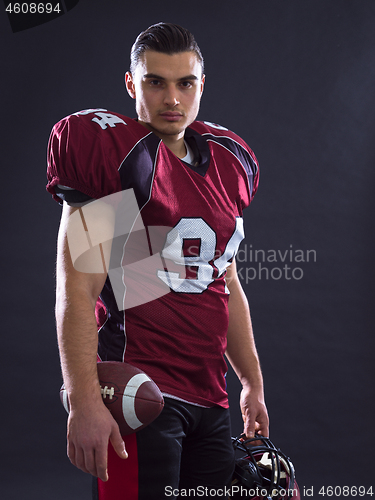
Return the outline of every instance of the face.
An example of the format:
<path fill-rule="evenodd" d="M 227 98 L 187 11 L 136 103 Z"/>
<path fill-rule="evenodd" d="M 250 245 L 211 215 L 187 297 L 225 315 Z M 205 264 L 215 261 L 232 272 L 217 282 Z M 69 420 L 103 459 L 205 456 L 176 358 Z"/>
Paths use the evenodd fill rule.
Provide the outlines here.
<path fill-rule="evenodd" d="M 126 77 L 126 84 L 128 92 L 132 98 L 136 99 L 136 110 L 139 121 L 149 129 L 155 132 L 162 140 L 169 141 L 181 139 L 185 130 L 195 119 L 198 113 L 201 96 L 203 91 L 204 79 L 200 62 L 194 52 L 188 51 L 171 55 L 148 50 L 144 53 L 133 74 L 127 72 Z"/>

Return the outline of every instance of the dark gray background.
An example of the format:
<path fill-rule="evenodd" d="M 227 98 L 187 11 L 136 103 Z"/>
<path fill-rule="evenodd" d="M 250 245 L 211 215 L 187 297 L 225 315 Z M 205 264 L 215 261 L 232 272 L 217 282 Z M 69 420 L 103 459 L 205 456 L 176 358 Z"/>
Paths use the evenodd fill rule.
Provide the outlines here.
<path fill-rule="evenodd" d="M 245 271 L 260 264 L 250 261 L 250 250 L 316 250 L 316 261 L 297 263 L 292 260 L 262 263 L 271 272 L 274 267 L 302 268 L 302 279 L 266 279 L 266 273 L 243 282 L 251 306 L 254 326 L 265 379 L 266 397 L 271 420 L 271 437 L 294 461 L 301 490 L 314 486 L 315 499 L 321 486 L 373 486 L 374 407 L 373 318 L 374 275 L 373 252 L 374 237 L 375 83 L 375 2 L 371 0 L 247 0 L 226 2 L 194 0 L 179 2 L 81 0 L 69 13 L 49 23 L 13 35 L 5 13 L 0 14 L 1 48 L 1 151 L 2 255 L 1 472 L 1 497 L 7 500 L 82 500 L 90 498 L 90 478 L 72 467 L 65 455 L 65 413 L 57 397 L 61 381 L 54 327 L 54 260 L 60 208 L 45 191 L 46 145 L 51 127 L 61 117 L 84 108 L 102 107 L 134 117 L 134 103 L 126 94 L 123 83 L 130 47 L 139 32 L 158 21 L 176 22 L 189 28 L 195 35 L 205 57 L 207 79 L 199 118 L 223 124 L 243 137 L 254 150 L 262 167 L 259 193 L 246 213 L 247 259 L 237 265 Z M 242 430 L 237 401 L 239 387 L 232 373 L 228 374 L 234 434 Z"/>

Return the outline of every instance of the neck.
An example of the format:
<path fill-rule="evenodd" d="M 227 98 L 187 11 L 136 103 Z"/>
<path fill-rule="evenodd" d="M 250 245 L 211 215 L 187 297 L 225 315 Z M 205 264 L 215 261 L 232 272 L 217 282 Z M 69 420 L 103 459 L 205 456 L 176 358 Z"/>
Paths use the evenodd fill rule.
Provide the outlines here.
<path fill-rule="evenodd" d="M 139 120 L 137 121 L 151 131 L 160 138 L 167 147 L 179 158 L 185 157 L 187 153 L 186 148 L 184 141 L 184 137 L 185 131 L 179 133 L 174 135 L 164 134 L 159 132 L 152 127 L 147 123 L 146 123 Z"/>
<path fill-rule="evenodd" d="M 184 140 L 184 132 L 180 135 L 182 136 L 177 139 L 173 136 L 160 137 L 164 143 L 178 158 L 182 158 L 186 156 L 187 152 Z"/>

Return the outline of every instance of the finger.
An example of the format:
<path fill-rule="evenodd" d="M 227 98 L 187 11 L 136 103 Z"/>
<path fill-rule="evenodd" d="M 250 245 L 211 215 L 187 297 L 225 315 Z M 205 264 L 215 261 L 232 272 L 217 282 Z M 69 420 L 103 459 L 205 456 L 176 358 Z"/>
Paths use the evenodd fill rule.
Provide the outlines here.
<path fill-rule="evenodd" d="M 249 413 L 246 414 L 248 415 L 244 415 L 244 434 L 245 434 L 247 438 L 253 438 L 255 433 L 255 418 Z"/>
<path fill-rule="evenodd" d="M 110 441 L 115 451 L 120 458 L 124 459 L 128 458 L 128 455 L 126 450 L 124 441 L 121 436 L 118 426 L 115 426 L 112 431 L 111 435 L 110 436 Z"/>
<path fill-rule="evenodd" d="M 269 437 L 269 426 L 268 419 L 264 419 L 258 423 L 258 426 L 257 433 L 265 437 Z"/>
<path fill-rule="evenodd" d="M 86 466 L 86 459 L 84 450 L 81 448 L 76 448 L 75 451 L 75 456 L 74 463 L 72 462 L 75 466 L 81 470 L 86 473 L 91 473 L 89 469 Z"/>
<path fill-rule="evenodd" d="M 73 465 L 76 465 L 75 454 L 75 448 L 73 444 L 68 439 L 67 446 L 67 454 L 69 459 Z"/>
<path fill-rule="evenodd" d="M 72 464 L 84 472 L 86 473 L 90 472 L 86 469 L 84 454 L 83 452 L 80 448 L 76 448 L 74 444 L 72 442 L 68 441 L 67 452 L 68 457 Z"/>
<path fill-rule="evenodd" d="M 95 448 L 91 449 L 77 448 L 73 445 L 71 445 L 69 450 L 74 450 L 74 454 L 69 457 L 73 465 L 74 465 L 78 468 L 84 472 L 100 478 L 104 481 L 108 480 L 107 470 L 106 455 L 106 451 L 96 453 Z"/>
<path fill-rule="evenodd" d="M 95 474 L 93 474 L 104 482 L 108 481 L 107 459 L 107 449 L 103 450 L 97 450 L 95 454 Z"/>
<path fill-rule="evenodd" d="M 92 449 L 88 450 L 83 450 L 83 454 L 82 452 L 84 462 L 83 466 L 80 467 L 83 471 L 88 473 L 94 476 L 97 476 L 97 470 L 95 456 L 95 449 Z"/>
<path fill-rule="evenodd" d="M 263 409 L 263 411 L 260 411 L 256 419 L 256 425 L 258 429 L 257 432 L 263 436 L 265 437 L 269 437 L 269 421 L 268 414 L 266 409 Z"/>

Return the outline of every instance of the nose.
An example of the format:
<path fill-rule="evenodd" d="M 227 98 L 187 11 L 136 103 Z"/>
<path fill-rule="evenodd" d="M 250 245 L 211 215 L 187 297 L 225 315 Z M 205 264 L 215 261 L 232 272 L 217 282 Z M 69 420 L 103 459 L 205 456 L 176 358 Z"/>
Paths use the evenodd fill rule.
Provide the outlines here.
<path fill-rule="evenodd" d="M 181 103 L 180 102 L 179 98 L 178 91 L 174 85 L 169 85 L 171 86 L 166 87 L 165 91 L 164 100 L 164 104 L 167 106 L 174 107 Z"/>

